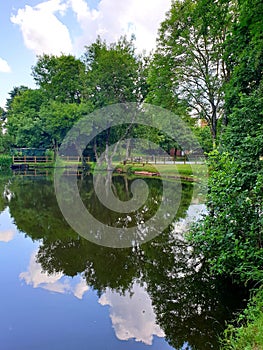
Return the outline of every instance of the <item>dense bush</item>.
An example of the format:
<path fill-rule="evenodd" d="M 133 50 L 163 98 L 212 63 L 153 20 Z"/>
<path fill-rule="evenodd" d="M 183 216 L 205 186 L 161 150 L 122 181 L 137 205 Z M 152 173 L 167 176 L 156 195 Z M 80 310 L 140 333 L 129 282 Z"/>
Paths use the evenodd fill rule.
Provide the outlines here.
<path fill-rule="evenodd" d="M 12 157 L 7 155 L 0 155 L 0 170 L 4 170 L 10 168 L 10 167 L 12 163 Z"/>
<path fill-rule="evenodd" d="M 251 167 L 245 172 L 243 167 L 233 156 L 228 153 L 220 153 L 216 151 L 210 154 L 209 161 L 210 174 L 209 183 L 209 189 L 207 203 L 209 214 L 202 222 L 198 223 L 191 233 L 190 237 L 206 261 L 208 261 L 213 271 L 218 274 L 225 274 L 230 275 L 237 280 L 245 282 L 252 280 L 263 280 L 263 274 L 262 263 L 263 259 L 262 238 L 262 214 L 263 192 L 263 174 L 262 170 L 257 172 Z"/>

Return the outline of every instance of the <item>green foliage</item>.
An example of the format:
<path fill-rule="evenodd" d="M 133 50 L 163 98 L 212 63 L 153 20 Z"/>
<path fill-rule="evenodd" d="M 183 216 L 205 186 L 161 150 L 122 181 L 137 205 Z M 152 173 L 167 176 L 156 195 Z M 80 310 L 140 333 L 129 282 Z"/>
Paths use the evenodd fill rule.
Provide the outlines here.
<path fill-rule="evenodd" d="M 261 1 L 255 0 L 248 1 L 244 0 L 238 2 L 238 5 L 236 11 L 238 14 L 235 18 L 232 28 L 225 43 L 226 50 L 225 55 L 225 59 L 231 72 L 231 79 L 227 86 L 226 95 L 228 109 L 234 107 L 239 99 L 239 93 L 249 94 L 259 88 L 262 83 L 263 59 L 263 42 L 262 38 L 263 32 L 263 5 Z"/>
<path fill-rule="evenodd" d="M 191 234 L 191 238 L 206 261 L 208 261 L 212 269 L 215 273 L 231 275 L 238 280 L 259 280 L 263 278 L 262 261 L 263 257 L 262 242 L 262 227 L 261 210 L 263 202 L 262 194 L 263 184 L 263 172 L 255 174 L 243 173 L 240 163 L 235 160 L 234 157 L 227 153 L 220 154 L 217 150 L 209 155 L 209 167 L 210 171 L 209 184 L 209 189 L 207 201 L 209 212 L 208 216 L 204 218 L 202 222 L 198 224 Z"/>
<path fill-rule="evenodd" d="M 81 99 L 83 96 L 83 82 L 85 69 L 85 65 L 78 59 L 71 55 L 62 55 L 58 57 L 53 55 L 48 55 L 44 54 L 43 56 L 39 56 L 36 64 L 32 70 L 32 74 L 39 87 L 44 91 L 47 98 L 55 101 L 66 103 L 80 103 Z"/>
<path fill-rule="evenodd" d="M 83 58 L 87 70 L 86 81 L 86 95 L 88 99 L 90 99 L 96 108 L 100 108 L 107 105 L 116 103 L 135 102 L 141 100 L 143 96 L 141 95 L 145 89 L 145 77 L 143 73 L 143 63 L 135 54 L 135 49 L 132 40 L 128 41 L 125 37 L 121 37 L 118 42 L 108 45 L 99 38 L 98 38 L 96 42 L 86 48 Z"/>
<path fill-rule="evenodd" d="M 6 105 L 7 111 L 9 111 L 11 107 L 11 105 L 15 97 L 21 95 L 24 91 L 28 90 L 28 87 L 21 85 L 23 86 L 18 87 L 14 87 L 9 93 L 9 97 L 10 96 L 7 100 Z"/>
<path fill-rule="evenodd" d="M 0 130 L 0 154 L 5 154 L 9 153 L 10 148 L 11 144 L 11 139 L 9 135 L 7 134 L 3 134 Z"/>
<path fill-rule="evenodd" d="M 217 138 L 217 122 L 223 115 L 223 84 L 228 79 L 228 74 L 223 57 L 225 34 L 231 20 L 232 11 L 230 11 L 231 4 L 223 0 L 217 2 L 205 0 L 199 1 L 193 0 L 173 1 L 172 6 L 160 28 L 158 40 L 158 47 L 151 66 L 148 79 L 149 87 L 148 102 L 160 105 L 186 115 L 186 109 L 199 118 L 206 119 L 214 140 Z"/>
<path fill-rule="evenodd" d="M 95 109 L 115 103 L 130 102 L 138 102 L 142 100 L 147 90 L 146 78 L 147 58 L 135 55 L 135 50 L 132 39 L 129 43 L 126 38 L 122 38 L 115 43 L 108 45 L 99 39 L 86 50 L 81 60 L 77 59 L 71 55 L 63 55 L 59 56 L 47 55 L 39 56 L 36 64 L 32 69 L 32 74 L 39 88 L 34 90 L 25 87 L 15 88 L 10 93 L 10 98 L 7 104 L 7 124 L 8 136 L 13 146 L 20 147 L 52 148 L 56 152 L 68 131 L 81 116 L 87 115 Z M 107 135 L 102 135 L 98 141 L 100 145 L 105 145 L 107 141 Z M 90 131 L 94 130 L 99 120 L 95 121 L 90 120 Z M 113 134 L 118 138 L 118 130 Z"/>
<path fill-rule="evenodd" d="M 72 126 L 82 115 L 90 112 L 91 108 L 90 104 L 65 103 L 53 100 L 47 101 L 43 89 L 38 89 L 34 90 L 30 89 L 26 89 L 18 94 L 16 94 L 10 103 L 10 107 L 7 114 L 8 119 L 7 128 L 8 132 L 5 138 L 10 140 L 9 143 L 16 147 L 43 148 L 51 148 L 56 149 L 60 144 L 68 131 Z"/>
<path fill-rule="evenodd" d="M 209 213 L 192 231 L 190 237 L 203 257 L 210 265 L 213 272 L 219 274 L 229 275 L 242 282 L 257 281 L 259 286 L 263 283 L 263 246 L 262 242 L 263 224 L 262 218 L 263 198 L 263 163 L 261 159 L 263 147 L 263 130 L 262 65 L 263 39 L 262 35 L 263 21 L 263 9 L 262 2 L 242 0 L 238 2 L 235 12 L 235 19 L 225 43 L 226 51 L 225 59 L 230 73 L 230 79 L 225 86 L 226 116 L 228 123 L 221 141 L 220 150 L 213 152 L 209 155 L 210 178 L 207 204 Z M 263 348 L 263 295 L 261 287 L 256 297 L 252 299 L 248 308 L 240 317 L 237 327 L 229 325 L 225 333 L 225 337 L 222 342 L 222 349 L 236 350 L 241 349 L 254 350 Z"/>
<path fill-rule="evenodd" d="M 210 262 L 212 270 L 217 273 L 231 275 L 235 278 L 244 282 L 253 280 L 262 281 L 263 277 L 262 220 L 263 196 L 263 163 L 261 159 L 263 147 L 263 125 L 262 70 L 258 69 L 260 62 L 254 59 L 262 55 L 263 38 L 261 34 L 263 26 L 262 3 L 254 0 L 252 4 L 246 1 L 240 1 L 237 14 L 228 40 L 236 42 L 228 56 L 228 63 L 231 70 L 231 79 L 225 86 L 228 124 L 221 140 L 220 150 L 210 154 L 209 159 L 210 172 L 208 200 L 207 205 L 210 213 L 193 232 L 191 237 L 198 246 L 200 253 Z M 242 74 L 244 80 L 239 79 Z"/>
<path fill-rule="evenodd" d="M 145 100 L 148 103 L 162 107 L 167 109 L 173 112 L 179 113 L 185 116 L 187 115 L 186 110 L 187 105 L 182 101 L 181 101 L 176 93 L 175 88 L 177 86 L 177 82 L 175 80 L 173 69 L 173 60 L 170 54 L 163 55 L 157 52 L 151 60 L 148 74 L 147 81 L 149 86 L 149 90 Z"/>
<path fill-rule="evenodd" d="M 251 300 L 248 306 L 239 316 L 237 321 L 238 323 L 238 328 L 232 324 L 228 326 L 224 333 L 224 337 L 221 341 L 222 345 L 221 350 L 237 350 L 241 349 L 250 350 L 256 350 L 263 349 L 263 292 L 262 287 Z"/>
<path fill-rule="evenodd" d="M 2 170 L 9 169 L 12 163 L 12 157 L 7 155 L 0 155 L 0 170 Z"/>
<path fill-rule="evenodd" d="M 44 96 L 42 91 L 38 90 L 26 89 L 24 89 L 18 93 L 17 92 L 9 103 L 9 108 L 7 112 L 7 116 L 8 120 L 7 125 L 8 136 L 10 137 L 12 145 L 18 147 L 40 147 L 45 145 L 45 134 L 43 133 L 41 120 L 39 116 L 39 112 L 42 104 L 44 100 Z"/>
<path fill-rule="evenodd" d="M 205 126 L 206 127 L 195 127 L 193 128 L 193 132 L 197 138 L 200 145 L 204 153 L 207 154 L 213 150 L 213 141 L 209 127 Z"/>
<path fill-rule="evenodd" d="M 0 123 L 6 119 L 6 112 L 1 106 L 0 109 Z"/>
<path fill-rule="evenodd" d="M 68 103 L 68 104 L 56 101 L 51 101 L 48 103 L 42 105 L 40 110 L 39 115 L 41 122 L 41 127 L 46 136 L 47 144 L 46 142 L 46 147 L 50 148 L 52 147 L 55 152 L 60 145 L 67 133 L 71 128 L 76 121 L 84 114 L 89 112 L 89 105 Z"/>

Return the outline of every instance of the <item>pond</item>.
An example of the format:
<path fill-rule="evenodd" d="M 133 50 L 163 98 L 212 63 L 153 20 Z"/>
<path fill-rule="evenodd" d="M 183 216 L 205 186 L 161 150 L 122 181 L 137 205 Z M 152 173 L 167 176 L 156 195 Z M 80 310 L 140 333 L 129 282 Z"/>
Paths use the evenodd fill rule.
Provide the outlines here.
<path fill-rule="evenodd" d="M 172 222 L 162 233 L 145 243 L 121 248 L 108 247 L 94 243 L 74 231 L 69 225 L 63 216 L 58 205 L 54 187 L 53 175 L 48 173 L 37 176 L 8 175 L 0 177 L 0 276 L 1 280 L 0 297 L 1 302 L 0 327 L 0 348 L 5 350 L 38 349 L 58 350 L 89 349 L 95 350 L 108 349 L 154 350 L 179 349 L 219 349 L 218 337 L 224 329 L 226 320 L 231 319 L 234 312 L 242 307 L 246 292 L 224 279 L 218 279 L 209 275 L 206 267 L 184 240 L 182 234 L 187 224 L 205 208 L 200 197 L 193 198 L 193 183 L 183 183 L 181 187 L 180 202 Z M 92 174 L 78 178 L 78 185 L 83 201 L 93 216 L 105 223 L 123 222 L 126 214 L 117 220 L 118 213 L 106 209 L 100 202 L 94 190 Z M 162 188 L 161 179 L 149 178 L 145 180 L 149 188 L 147 210 L 143 211 L 147 220 L 159 199 Z M 111 183 L 120 199 L 124 201 L 131 197 L 132 180 L 122 176 L 115 176 Z M 129 225 L 136 225 L 136 215 L 128 220 Z"/>

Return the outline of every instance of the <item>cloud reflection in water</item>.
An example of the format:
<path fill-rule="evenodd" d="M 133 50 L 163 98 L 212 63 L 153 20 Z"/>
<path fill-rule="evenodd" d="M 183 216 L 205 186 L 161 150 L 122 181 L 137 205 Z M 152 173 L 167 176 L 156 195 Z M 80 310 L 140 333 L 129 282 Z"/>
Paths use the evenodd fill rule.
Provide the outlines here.
<path fill-rule="evenodd" d="M 156 323 L 156 317 L 152 307 L 152 303 L 145 286 L 141 286 L 135 282 L 131 291 L 132 292 L 127 292 L 123 295 L 113 292 L 108 288 L 98 301 L 102 305 L 110 305 L 110 316 L 116 336 L 120 340 L 127 340 L 133 338 L 138 342 L 142 342 L 148 345 L 152 345 L 153 337 L 155 335 L 159 337 L 163 337 L 166 335 Z"/>
<path fill-rule="evenodd" d="M 72 279 L 68 277 L 64 277 L 63 273 L 49 274 L 46 272 L 42 271 L 42 268 L 40 264 L 36 262 L 37 250 L 31 255 L 30 262 L 28 267 L 28 271 L 23 272 L 19 274 L 20 279 L 25 281 L 27 285 L 31 285 L 35 288 L 42 288 L 53 292 L 65 294 L 66 293 L 72 294 L 79 299 L 82 299 L 84 294 L 89 288 L 87 285 L 85 280 L 79 276 Z M 78 283 L 75 282 L 78 278 Z"/>

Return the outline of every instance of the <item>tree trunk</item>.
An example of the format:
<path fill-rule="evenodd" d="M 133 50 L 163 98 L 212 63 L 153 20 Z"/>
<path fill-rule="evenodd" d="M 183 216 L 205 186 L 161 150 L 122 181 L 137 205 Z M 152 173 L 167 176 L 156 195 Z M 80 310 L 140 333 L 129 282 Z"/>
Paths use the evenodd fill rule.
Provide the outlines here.
<path fill-rule="evenodd" d="M 126 159 L 130 158 L 131 156 L 131 139 L 127 139 L 126 148 Z"/>

